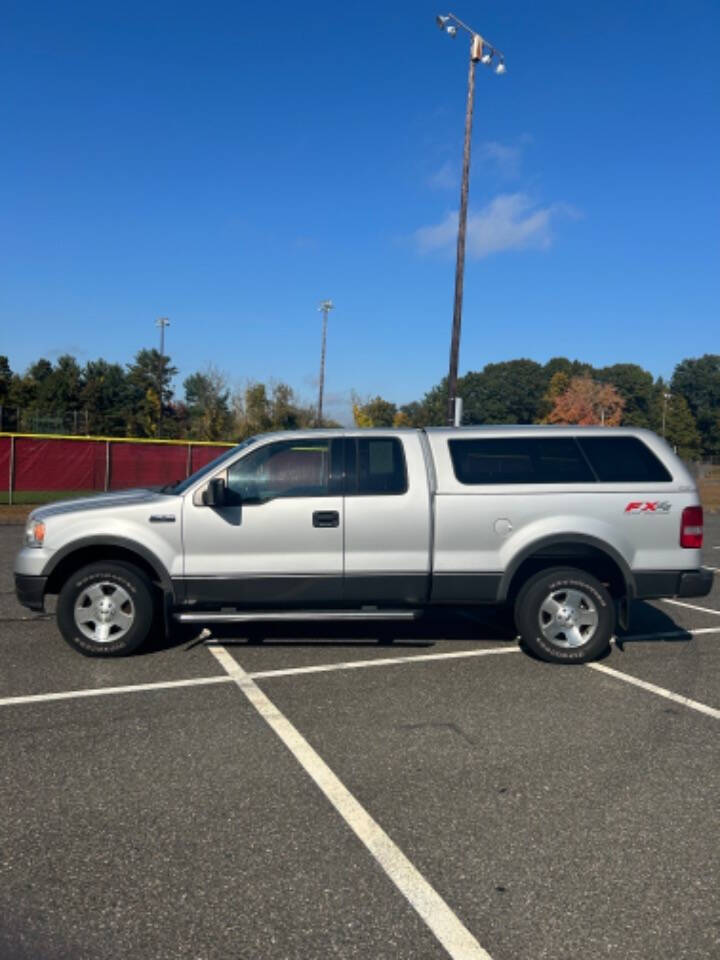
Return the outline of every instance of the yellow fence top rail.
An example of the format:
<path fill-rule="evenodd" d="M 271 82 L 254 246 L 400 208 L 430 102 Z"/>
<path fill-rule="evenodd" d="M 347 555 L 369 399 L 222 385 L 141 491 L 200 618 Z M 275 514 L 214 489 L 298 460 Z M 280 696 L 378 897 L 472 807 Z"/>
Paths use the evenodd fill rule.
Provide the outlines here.
<path fill-rule="evenodd" d="M 186 447 L 190 446 L 209 447 L 231 447 L 235 445 L 233 442 L 213 441 L 183 440 L 144 438 L 95 436 L 85 435 L 70 435 L 27 433 L 20 433 L 0 431 L 0 437 L 29 439 L 62 440 L 147 444 L 157 444 L 181 446 Z"/>

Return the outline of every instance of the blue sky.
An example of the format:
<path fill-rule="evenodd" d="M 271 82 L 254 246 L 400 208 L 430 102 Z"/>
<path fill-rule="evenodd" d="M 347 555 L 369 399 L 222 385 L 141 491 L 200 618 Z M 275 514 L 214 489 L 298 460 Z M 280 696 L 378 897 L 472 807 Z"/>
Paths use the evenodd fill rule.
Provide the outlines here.
<path fill-rule="evenodd" d="M 239 386 L 247 379 L 285 379 L 308 401 L 316 392 L 321 326 L 318 302 L 332 297 L 326 386 L 330 413 L 345 419 L 350 390 L 403 402 L 418 398 L 447 373 L 454 275 L 454 217 L 457 211 L 468 54 L 465 38 L 441 35 L 433 18 L 448 11 L 428 2 L 298 3 L 42 3 L 5 1 L 1 49 L 3 146 L 0 159 L 0 349 L 20 371 L 40 355 L 128 362 L 139 347 L 157 345 L 156 317 L 168 315 L 167 350 L 183 376 L 214 363 Z M 610 0 L 604 3 L 454 0 L 453 11 L 506 53 L 508 72 L 503 78 L 478 67 L 460 372 L 507 358 L 567 355 L 599 365 L 629 360 L 665 376 L 682 357 L 719 351 L 720 238 L 719 5 L 716 0 Z"/>

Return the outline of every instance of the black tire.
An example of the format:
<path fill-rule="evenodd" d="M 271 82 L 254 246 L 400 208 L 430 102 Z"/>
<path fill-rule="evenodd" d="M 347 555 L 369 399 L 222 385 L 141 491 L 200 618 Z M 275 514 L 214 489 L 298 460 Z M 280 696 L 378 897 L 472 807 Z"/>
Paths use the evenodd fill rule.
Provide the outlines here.
<path fill-rule="evenodd" d="M 67 643 L 82 654 L 93 657 L 114 657 L 127 655 L 139 648 L 148 637 L 154 622 L 155 606 L 152 586 L 146 574 L 132 565 L 114 561 L 93 563 L 74 572 L 63 585 L 58 598 L 56 617 L 59 629 Z M 100 609 L 98 603 L 106 603 L 107 609 Z M 106 624 L 102 618 L 108 618 Z"/>
<path fill-rule="evenodd" d="M 592 575 L 580 569 L 568 567 L 545 569 L 531 577 L 522 587 L 516 599 L 514 609 L 516 627 L 528 649 L 543 660 L 558 663 L 582 663 L 599 658 L 607 651 L 615 629 L 615 608 L 612 598 L 605 587 Z"/>

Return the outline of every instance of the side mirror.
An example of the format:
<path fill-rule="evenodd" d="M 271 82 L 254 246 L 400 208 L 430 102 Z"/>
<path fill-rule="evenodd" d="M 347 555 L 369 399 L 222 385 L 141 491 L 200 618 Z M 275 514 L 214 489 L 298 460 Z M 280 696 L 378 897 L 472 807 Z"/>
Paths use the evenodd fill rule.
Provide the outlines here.
<path fill-rule="evenodd" d="M 224 505 L 227 501 L 225 480 L 221 477 L 216 477 L 211 480 L 203 494 L 203 501 L 207 506 L 219 507 Z"/>

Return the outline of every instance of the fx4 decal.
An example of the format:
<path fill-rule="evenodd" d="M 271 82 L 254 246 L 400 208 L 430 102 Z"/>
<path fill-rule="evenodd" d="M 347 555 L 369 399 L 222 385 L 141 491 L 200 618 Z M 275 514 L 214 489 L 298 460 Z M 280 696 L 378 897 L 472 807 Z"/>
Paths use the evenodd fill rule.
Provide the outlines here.
<path fill-rule="evenodd" d="M 669 513 L 671 509 L 671 505 L 668 501 L 656 502 L 632 502 L 628 503 L 625 509 L 624 513 Z"/>

